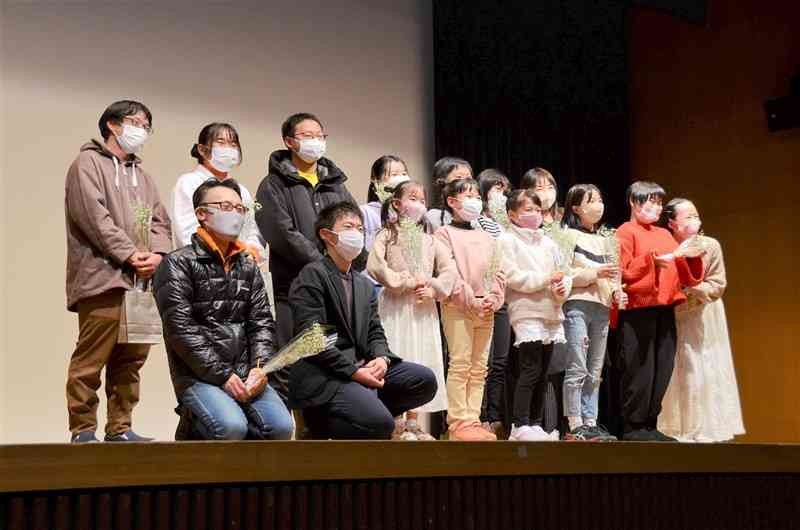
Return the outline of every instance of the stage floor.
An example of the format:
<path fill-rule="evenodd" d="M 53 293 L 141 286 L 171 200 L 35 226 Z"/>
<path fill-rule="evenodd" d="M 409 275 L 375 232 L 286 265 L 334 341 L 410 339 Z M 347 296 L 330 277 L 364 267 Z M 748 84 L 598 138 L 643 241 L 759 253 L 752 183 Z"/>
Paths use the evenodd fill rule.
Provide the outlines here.
<path fill-rule="evenodd" d="M 562 442 L 543 443 L 493 442 L 475 443 L 453 442 L 394 442 L 286 441 L 280 442 L 204 442 L 111 444 L 107 443 L 82 445 L 44 444 L 0 446 L 0 493 L 171 485 L 419 478 L 566 475 L 766 473 L 800 474 L 800 444 L 766 444 L 590 443 Z"/>

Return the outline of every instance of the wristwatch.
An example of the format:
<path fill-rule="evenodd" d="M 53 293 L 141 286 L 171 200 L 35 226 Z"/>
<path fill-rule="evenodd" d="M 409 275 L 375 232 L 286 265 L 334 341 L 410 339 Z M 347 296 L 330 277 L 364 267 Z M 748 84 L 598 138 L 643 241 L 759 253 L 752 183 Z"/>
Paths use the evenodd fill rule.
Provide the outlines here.
<path fill-rule="evenodd" d="M 387 365 L 387 370 L 390 365 L 391 367 L 392 359 L 388 356 L 382 356 L 381 358 L 385 361 Z"/>

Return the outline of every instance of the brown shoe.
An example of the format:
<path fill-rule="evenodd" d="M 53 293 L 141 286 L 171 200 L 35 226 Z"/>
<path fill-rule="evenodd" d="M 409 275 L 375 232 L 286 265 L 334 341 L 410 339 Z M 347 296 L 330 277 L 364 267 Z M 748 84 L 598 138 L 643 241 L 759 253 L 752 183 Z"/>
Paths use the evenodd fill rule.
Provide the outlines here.
<path fill-rule="evenodd" d="M 481 423 L 477 422 L 463 422 L 458 424 L 454 424 L 449 430 L 449 440 L 456 441 L 493 441 L 497 439 L 495 435 L 482 428 Z"/>

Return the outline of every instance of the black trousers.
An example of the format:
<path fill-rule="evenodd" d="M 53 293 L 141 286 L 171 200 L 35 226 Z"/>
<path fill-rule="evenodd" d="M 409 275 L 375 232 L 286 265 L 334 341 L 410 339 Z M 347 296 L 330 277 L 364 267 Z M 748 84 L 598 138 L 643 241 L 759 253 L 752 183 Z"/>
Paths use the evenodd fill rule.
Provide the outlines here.
<path fill-rule="evenodd" d="M 304 418 L 314 439 L 389 439 L 394 429 L 394 417 L 423 405 L 433 399 L 438 387 L 434 373 L 429 368 L 411 362 L 403 361 L 392 364 L 386 374 L 384 387 L 380 389 L 370 389 L 354 381 L 344 383 L 329 401 L 323 405 L 304 409 Z"/>
<path fill-rule="evenodd" d="M 548 382 L 547 375 L 549 365 L 552 357 L 553 345 L 536 342 L 525 342 L 519 345 L 519 360 L 520 372 L 514 395 L 513 416 L 513 422 L 514 426 L 535 425 L 542 425 L 543 421 L 545 400 Z"/>
<path fill-rule="evenodd" d="M 493 422 L 506 420 L 506 399 L 505 395 L 506 389 L 506 373 L 511 342 L 511 327 L 507 305 L 503 305 L 495 314 L 493 336 L 490 352 L 489 363 L 489 371 L 486 380 L 482 421 Z"/>
<path fill-rule="evenodd" d="M 288 344 L 294 335 L 294 320 L 292 310 L 287 298 L 276 294 L 276 313 L 275 317 L 276 323 L 276 348 L 279 349 Z M 287 367 L 271 374 L 268 379 L 270 385 L 274 388 L 285 403 L 288 403 L 288 390 L 289 368 Z"/>
<path fill-rule="evenodd" d="M 620 312 L 619 325 L 621 333 L 620 360 L 622 374 L 620 396 L 622 404 L 623 426 L 625 432 L 643 429 L 655 429 L 663 398 L 666 392 L 673 370 L 676 351 L 676 326 L 673 306 L 658 306 L 646 308 L 627 310 Z"/>

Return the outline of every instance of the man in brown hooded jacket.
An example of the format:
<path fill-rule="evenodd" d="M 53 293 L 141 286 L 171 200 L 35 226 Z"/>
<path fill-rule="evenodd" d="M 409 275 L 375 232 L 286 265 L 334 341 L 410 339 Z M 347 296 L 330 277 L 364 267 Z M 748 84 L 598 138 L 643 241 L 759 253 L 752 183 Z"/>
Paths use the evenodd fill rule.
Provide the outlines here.
<path fill-rule="evenodd" d="M 134 276 L 146 280 L 152 276 L 163 255 L 171 250 L 171 228 L 169 216 L 159 197 L 155 183 L 151 176 L 140 168 L 141 161 L 136 155 L 152 132 L 152 115 L 145 105 L 134 101 L 119 101 L 108 107 L 98 121 L 102 139 L 84 144 L 67 174 L 65 188 L 65 208 L 67 239 L 67 308 L 79 315 L 79 334 L 76 347 L 70 361 L 66 389 L 72 443 L 98 441 L 95 435 L 101 370 L 106 367 L 105 390 L 107 397 L 106 441 L 150 441 L 131 430 L 132 411 L 139 399 L 139 372 L 149 352 L 149 345 L 118 343 L 120 316 L 124 292 L 133 287 Z M 136 235 L 135 216 L 143 213 L 150 217 L 149 246 Z"/>

